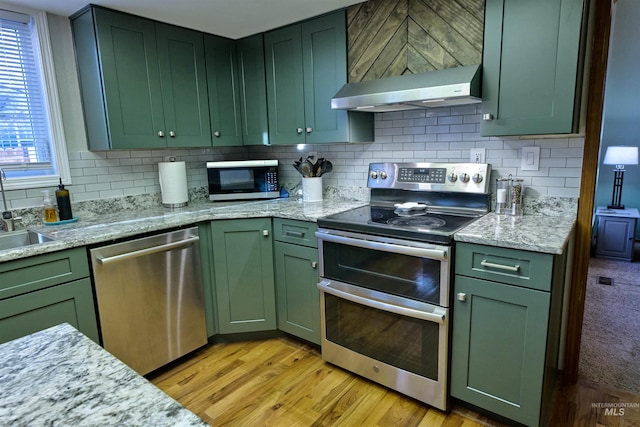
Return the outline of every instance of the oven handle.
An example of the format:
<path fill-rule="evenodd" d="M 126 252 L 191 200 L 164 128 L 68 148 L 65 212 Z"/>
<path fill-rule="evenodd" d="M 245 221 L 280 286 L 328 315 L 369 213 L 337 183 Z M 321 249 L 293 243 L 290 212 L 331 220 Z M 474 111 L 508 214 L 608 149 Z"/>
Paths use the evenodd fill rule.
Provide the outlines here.
<path fill-rule="evenodd" d="M 401 315 L 437 323 L 444 324 L 445 320 L 445 313 L 427 312 L 384 302 L 367 298 L 337 289 L 330 286 L 330 282 L 326 280 L 322 280 L 317 285 L 319 290 L 343 299 L 366 306 Z M 437 310 L 441 307 L 433 307 Z"/>
<path fill-rule="evenodd" d="M 405 255 L 432 259 L 443 260 L 447 259 L 448 253 L 448 248 L 438 249 L 435 244 L 433 248 L 424 248 L 400 245 L 389 243 L 385 243 L 368 240 L 357 239 L 328 233 L 315 233 L 320 240 L 364 248 L 402 254 Z"/>

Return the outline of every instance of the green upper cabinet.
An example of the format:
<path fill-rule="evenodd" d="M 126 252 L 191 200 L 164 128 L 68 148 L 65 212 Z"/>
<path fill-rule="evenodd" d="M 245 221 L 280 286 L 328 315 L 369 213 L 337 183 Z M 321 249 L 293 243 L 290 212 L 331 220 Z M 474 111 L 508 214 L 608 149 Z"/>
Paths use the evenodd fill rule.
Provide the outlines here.
<path fill-rule="evenodd" d="M 581 65 L 581 37 L 583 26 L 583 0 L 486 0 L 483 61 L 482 114 L 480 133 L 484 136 L 549 134 L 575 133 L 578 123 Z"/>
<path fill-rule="evenodd" d="M 373 115 L 369 113 L 353 113 L 331 109 L 331 98 L 347 81 L 346 20 L 344 11 L 339 11 L 321 17 L 268 32 L 264 35 L 270 144 L 309 144 L 339 142 L 373 142 Z"/>
<path fill-rule="evenodd" d="M 237 146 L 243 144 L 242 126 L 239 89 L 239 83 L 237 62 L 236 45 L 234 40 L 212 35 L 204 34 L 207 82 L 209 96 L 210 118 L 213 146 Z"/>
<path fill-rule="evenodd" d="M 89 148 L 94 150 L 119 149 L 211 146 L 211 136 L 203 37 L 201 33 L 90 5 L 71 19 Z"/>
<path fill-rule="evenodd" d="M 243 145 L 269 145 L 267 104 L 263 34 L 252 36 L 237 40 L 236 45 L 239 74 L 239 85 L 242 126 Z"/>

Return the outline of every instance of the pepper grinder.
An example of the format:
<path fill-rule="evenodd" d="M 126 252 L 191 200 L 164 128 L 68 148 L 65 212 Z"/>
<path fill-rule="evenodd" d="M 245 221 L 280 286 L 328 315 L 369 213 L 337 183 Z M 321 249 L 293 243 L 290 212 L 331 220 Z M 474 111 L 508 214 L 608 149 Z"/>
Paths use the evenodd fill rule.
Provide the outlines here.
<path fill-rule="evenodd" d="M 523 215 L 523 200 L 524 192 L 523 179 L 513 178 L 510 184 L 508 214 L 518 216 Z"/>

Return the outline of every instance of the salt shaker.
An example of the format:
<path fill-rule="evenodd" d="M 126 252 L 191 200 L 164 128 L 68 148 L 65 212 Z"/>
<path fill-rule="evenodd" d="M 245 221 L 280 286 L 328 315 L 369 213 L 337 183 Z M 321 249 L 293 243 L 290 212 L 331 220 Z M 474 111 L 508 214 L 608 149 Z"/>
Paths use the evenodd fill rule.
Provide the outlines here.
<path fill-rule="evenodd" d="M 507 202 L 509 198 L 510 178 L 497 178 L 496 181 L 496 198 L 495 213 L 500 214 L 505 214 L 509 205 Z"/>

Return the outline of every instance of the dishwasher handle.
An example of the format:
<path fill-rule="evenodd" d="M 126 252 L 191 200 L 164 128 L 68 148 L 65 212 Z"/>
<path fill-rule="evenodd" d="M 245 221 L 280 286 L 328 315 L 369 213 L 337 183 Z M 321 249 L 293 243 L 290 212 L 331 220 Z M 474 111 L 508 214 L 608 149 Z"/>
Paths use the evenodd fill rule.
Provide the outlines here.
<path fill-rule="evenodd" d="M 178 241 L 134 251 L 108 257 L 103 257 L 100 255 L 96 255 L 96 261 L 101 264 L 107 264 L 152 254 L 189 246 L 200 240 L 198 236 L 193 236 L 188 238 Z"/>

